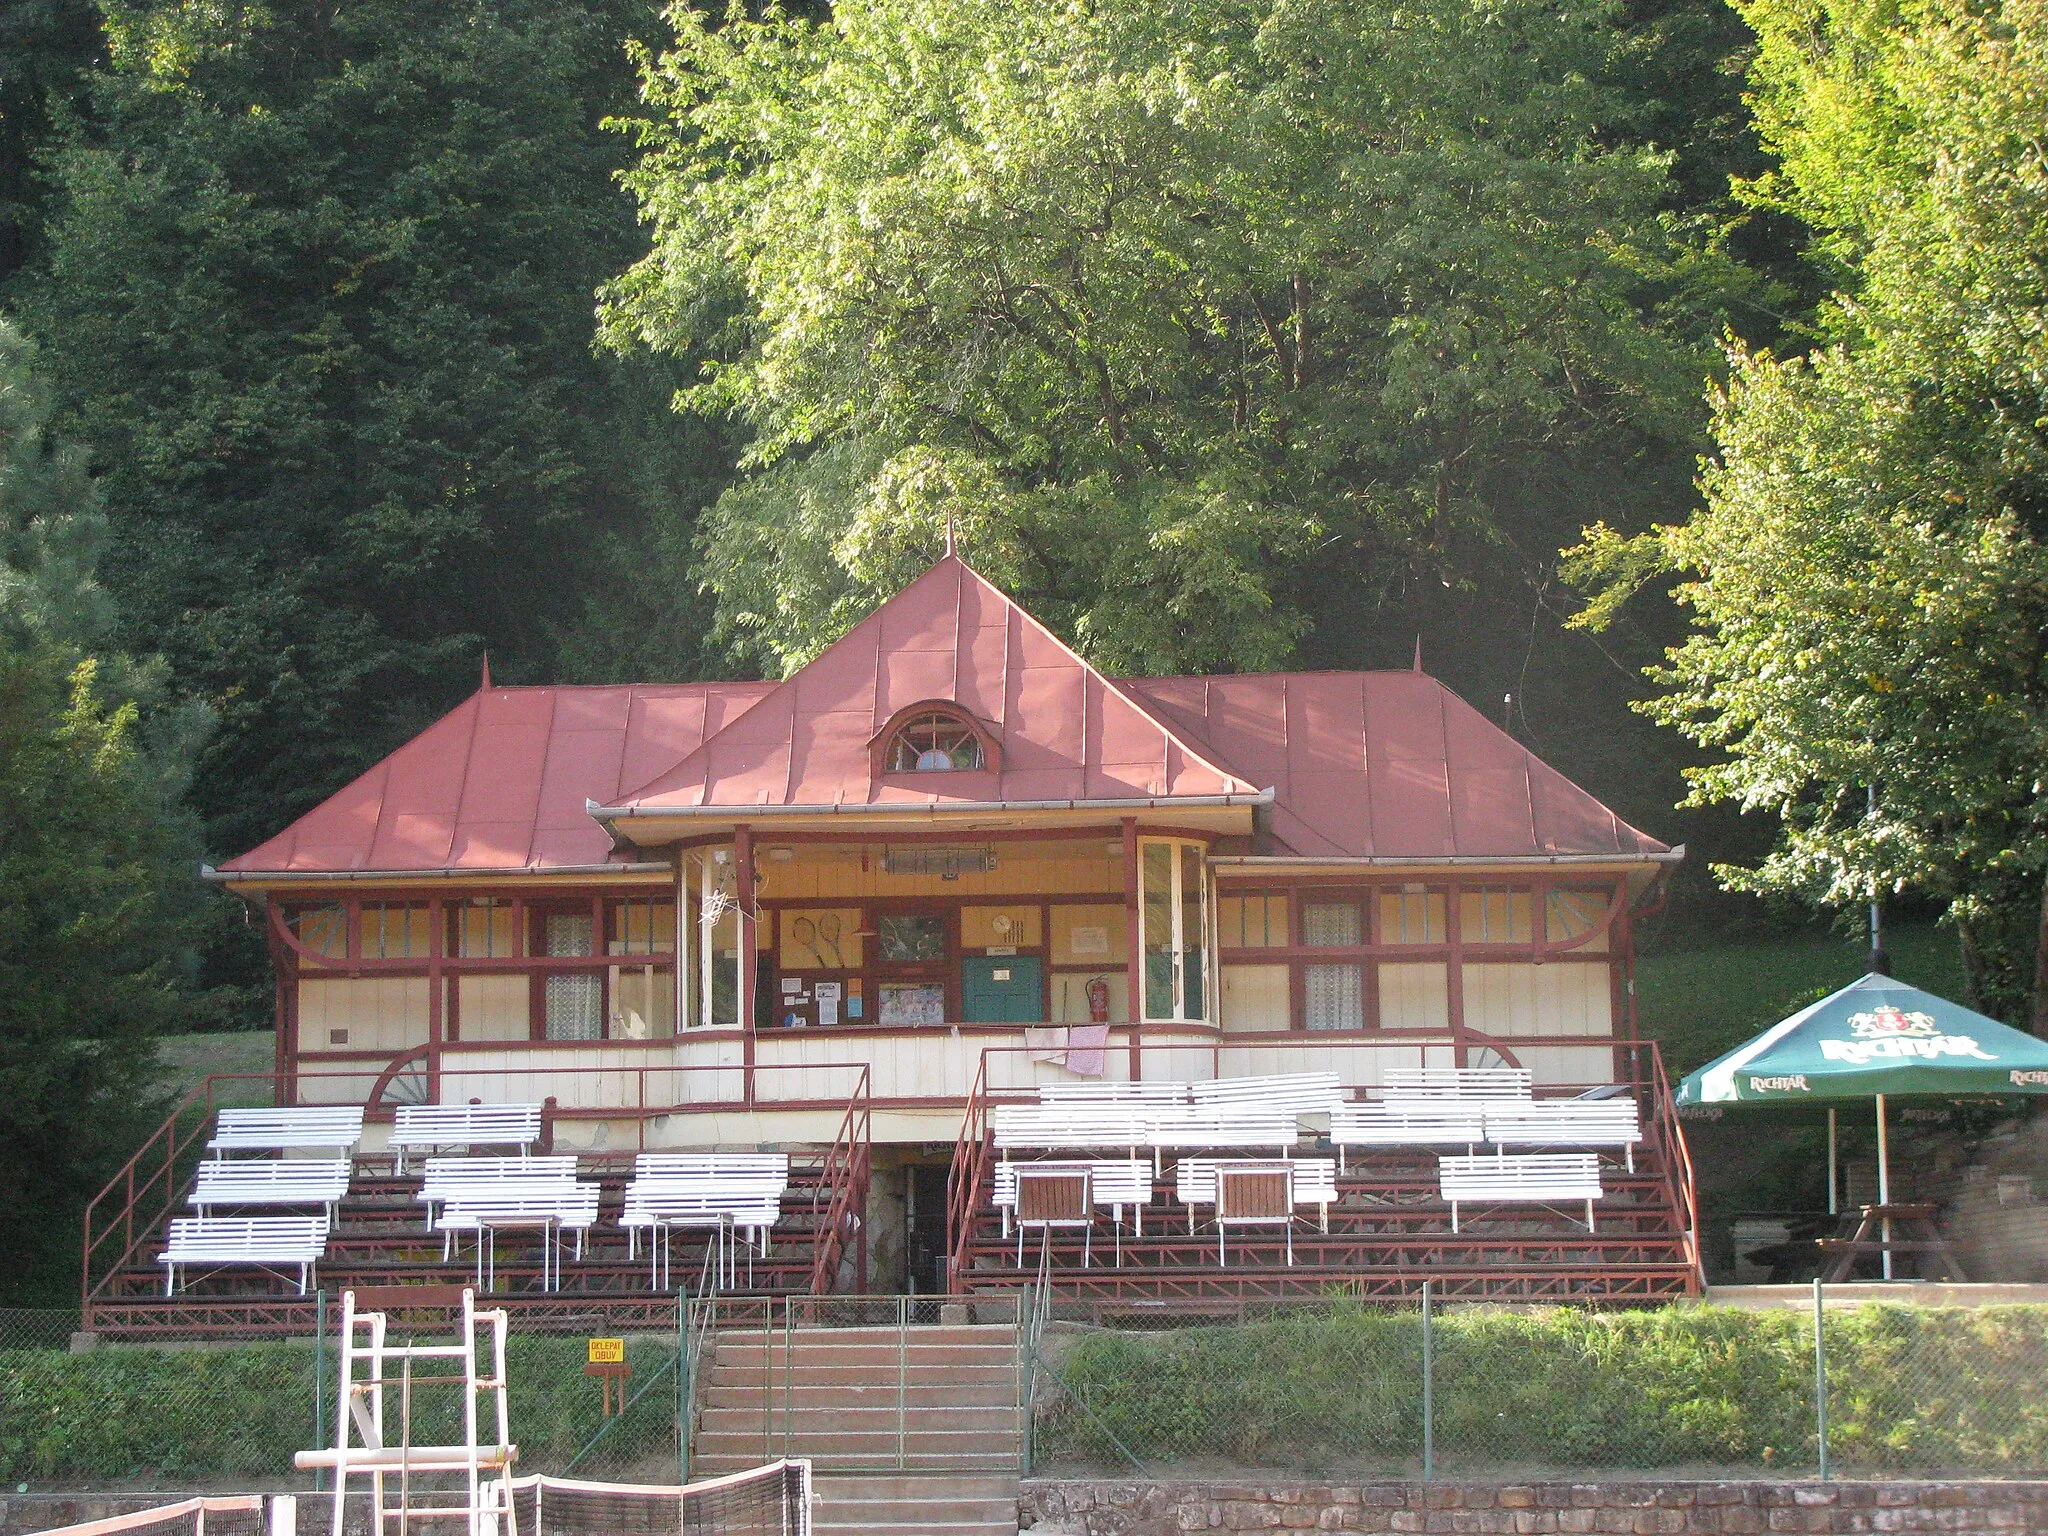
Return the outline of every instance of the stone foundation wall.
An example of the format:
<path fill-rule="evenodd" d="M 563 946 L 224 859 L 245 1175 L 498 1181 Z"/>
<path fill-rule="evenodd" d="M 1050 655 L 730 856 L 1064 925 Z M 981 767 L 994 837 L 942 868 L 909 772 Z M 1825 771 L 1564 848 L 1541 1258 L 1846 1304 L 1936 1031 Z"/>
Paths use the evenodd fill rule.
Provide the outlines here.
<path fill-rule="evenodd" d="M 2048 1482 L 1596 1482 L 1502 1485 L 1396 1482 L 1360 1484 L 1026 1480 L 1020 1495 L 1020 1525 L 1043 1536 L 1199 1536 L 1262 1532 L 1452 1533 L 1456 1536 L 1599 1536 L 1761 1536 L 1781 1532 L 1842 1536 L 1858 1533 L 1919 1536 L 1960 1532 L 2048 1533 Z"/>

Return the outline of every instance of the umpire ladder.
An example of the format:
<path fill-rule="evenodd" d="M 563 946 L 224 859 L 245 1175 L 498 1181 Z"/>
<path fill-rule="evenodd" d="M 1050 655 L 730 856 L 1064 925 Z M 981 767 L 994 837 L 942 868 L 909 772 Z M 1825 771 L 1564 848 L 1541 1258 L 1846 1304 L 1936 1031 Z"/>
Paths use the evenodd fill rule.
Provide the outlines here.
<path fill-rule="evenodd" d="M 411 1536 L 411 1522 L 466 1521 L 466 1536 L 516 1536 L 510 1474 L 518 1449 L 509 1440 L 506 1367 L 508 1313 L 501 1309 L 477 1311 L 474 1289 L 446 1287 L 382 1287 L 343 1291 L 339 1340 L 337 1428 L 334 1449 L 298 1452 L 297 1467 L 334 1470 L 332 1536 L 344 1536 L 345 1503 L 350 1478 L 369 1478 L 375 1515 L 371 1536 Z M 413 1444 L 415 1387 L 461 1387 L 462 1444 Z M 459 1338 L 451 1343 L 391 1345 L 386 1310 L 357 1310 L 359 1302 L 388 1307 L 460 1309 Z M 479 1397 L 490 1393 L 492 1440 L 479 1440 Z M 489 1329 L 489 1368 L 480 1371 L 477 1358 L 479 1322 Z M 387 1429 L 387 1390 L 396 1393 L 395 1438 Z M 462 1474 L 462 1503 L 452 1502 L 459 1489 L 445 1485 L 450 1474 Z M 422 1374 L 415 1374 L 415 1362 L 444 1362 Z M 415 1487 L 415 1476 L 428 1476 L 437 1486 Z"/>

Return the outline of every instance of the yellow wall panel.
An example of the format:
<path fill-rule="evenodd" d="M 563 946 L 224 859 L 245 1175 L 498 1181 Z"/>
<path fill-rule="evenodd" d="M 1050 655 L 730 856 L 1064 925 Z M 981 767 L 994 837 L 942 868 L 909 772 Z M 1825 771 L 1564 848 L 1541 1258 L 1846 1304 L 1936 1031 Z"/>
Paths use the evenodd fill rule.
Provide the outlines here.
<path fill-rule="evenodd" d="M 1553 961 L 1544 964 L 1468 963 L 1463 967 L 1465 1019 L 1470 1028 L 1507 1037 L 1611 1034 L 1613 1029 L 1609 969 L 1606 963 Z"/>
<path fill-rule="evenodd" d="M 1449 1022 L 1447 966 L 1441 962 L 1381 963 L 1378 972 L 1379 998 L 1379 1025 L 1384 1028 L 1419 1029 L 1445 1029 Z"/>
<path fill-rule="evenodd" d="M 1281 1031 L 1290 1028 L 1290 999 L 1289 968 L 1284 965 L 1253 966 L 1225 965 L 1220 969 L 1221 991 L 1221 1026 L 1226 1031 Z"/>
<path fill-rule="evenodd" d="M 459 1034 L 463 1041 L 496 1040 L 526 1040 L 530 1038 L 530 995 L 528 978 L 522 975 L 469 975 L 459 978 Z"/>
<path fill-rule="evenodd" d="M 1122 904 L 1075 904 L 1052 906 L 1050 913 L 1052 963 L 1059 964 L 1096 965 L 1121 970 L 1128 965 L 1128 914 Z"/>
<path fill-rule="evenodd" d="M 394 1053 L 427 1043 L 429 983 L 424 977 L 377 977 L 373 978 L 306 978 L 299 983 L 299 1015 L 300 1049 L 308 1051 L 341 1050 L 387 1050 Z"/>

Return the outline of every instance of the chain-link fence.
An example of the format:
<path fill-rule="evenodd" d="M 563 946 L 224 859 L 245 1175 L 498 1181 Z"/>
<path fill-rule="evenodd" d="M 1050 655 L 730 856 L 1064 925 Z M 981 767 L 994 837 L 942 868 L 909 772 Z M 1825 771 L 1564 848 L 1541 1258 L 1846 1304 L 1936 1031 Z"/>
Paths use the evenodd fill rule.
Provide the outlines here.
<path fill-rule="evenodd" d="M 42 1487 L 310 1488 L 318 1480 L 292 1470 L 295 1451 L 332 1445 L 338 1401 L 336 1307 L 328 1307 L 320 1344 L 310 1339 L 150 1345 L 103 1344 L 86 1355 L 68 1353 L 77 1312 L 0 1309 L 0 1480 Z M 589 1344 L 583 1333 L 515 1332 L 508 1341 L 509 1415 L 522 1471 L 669 1484 L 678 1480 L 676 1337 L 668 1333 L 624 1338 L 626 1376 L 606 1381 L 586 1374 Z M 413 1444 L 461 1443 L 461 1387 L 422 1376 L 411 1386 Z M 386 1393 L 387 1436 L 396 1439 L 400 1401 L 396 1387 Z M 416 1329 L 418 1343 L 451 1336 L 445 1324 L 426 1319 Z M 388 1341 L 404 1343 L 415 1330 L 396 1317 Z M 480 1401 L 482 1423 L 490 1425 L 488 1397 Z"/>
<path fill-rule="evenodd" d="M 1336 1302 L 1278 1307 L 1247 1321 L 1158 1331 L 1045 1330 L 1033 1371 L 1033 1471 L 1047 1475 L 1094 1468 L 1186 1477 L 1268 1468 L 1319 1476 L 1511 1479 L 1605 1475 L 1724 1478 L 1749 1476 L 2030 1477 L 2048 1473 L 2048 1308 L 1960 1309 L 1886 1305 L 1762 1312 L 1688 1306 L 1635 1312 L 1449 1307 L 1389 1311 Z"/>

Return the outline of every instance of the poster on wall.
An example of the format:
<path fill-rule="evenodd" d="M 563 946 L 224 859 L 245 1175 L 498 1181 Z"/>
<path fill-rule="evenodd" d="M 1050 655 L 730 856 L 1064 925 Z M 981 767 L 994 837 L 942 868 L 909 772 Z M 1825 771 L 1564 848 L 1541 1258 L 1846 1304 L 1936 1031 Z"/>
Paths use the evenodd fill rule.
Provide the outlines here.
<path fill-rule="evenodd" d="M 880 986 L 879 1023 L 886 1027 L 915 1027 L 944 1025 L 946 990 L 942 983 L 911 982 L 907 983 L 885 983 Z"/>

